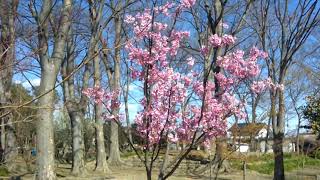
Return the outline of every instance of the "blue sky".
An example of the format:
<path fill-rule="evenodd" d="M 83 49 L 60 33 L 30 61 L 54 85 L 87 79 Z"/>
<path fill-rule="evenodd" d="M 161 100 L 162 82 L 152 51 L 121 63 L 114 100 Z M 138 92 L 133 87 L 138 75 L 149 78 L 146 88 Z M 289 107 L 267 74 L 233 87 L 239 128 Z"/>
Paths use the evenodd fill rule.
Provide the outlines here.
<path fill-rule="evenodd" d="M 130 89 L 129 94 L 130 92 L 129 101 L 129 114 L 131 122 L 132 122 L 134 118 L 137 113 L 141 108 L 139 105 L 139 103 L 134 100 L 135 98 L 138 102 L 140 100 L 142 96 L 142 92 L 139 87 L 139 86 L 133 83 L 131 84 L 130 85 Z M 33 86 L 39 86 L 40 84 L 40 78 L 35 74 L 40 74 L 39 69 L 35 68 L 33 69 L 36 73 L 34 74 L 30 72 L 25 72 L 25 75 L 30 81 Z M 31 89 L 31 85 L 29 83 L 21 73 L 18 73 L 14 75 L 14 82 L 17 83 L 21 84 L 28 89 Z M 28 51 L 23 44 L 17 43 L 18 45 L 18 49 L 20 53 L 18 53 L 17 59 L 21 59 L 25 60 L 24 57 L 23 58 L 21 54 L 28 54 L 27 53 Z M 295 129 L 296 127 L 297 121 L 295 117 L 293 116 L 288 124 L 288 128 L 291 129 Z M 185 29 L 192 29 L 191 26 L 187 25 L 188 24 L 184 24 L 182 25 L 184 26 L 180 25 L 180 28 Z M 33 65 L 38 66 L 36 61 L 33 59 L 30 60 L 33 62 Z M 121 108 L 121 112 L 124 112 L 124 106 L 122 103 Z M 113 41 L 111 33 L 110 38 L 110 43 L 114 42 Z M 61 91 L 61 87 L 58 87 L 58 91 L 62 94 Z M 191 32 L 193 38 L 195 32 Z M 231 120 L 229 124 L 233 124 Z M 83 56 L 84 54 L 80 55 Z M 81 57 L 78 58 L 81 59 Z M 300 103 L 303 104 L 303 102 Z M 25 52 L 23 53 L 20 52 Z"/>

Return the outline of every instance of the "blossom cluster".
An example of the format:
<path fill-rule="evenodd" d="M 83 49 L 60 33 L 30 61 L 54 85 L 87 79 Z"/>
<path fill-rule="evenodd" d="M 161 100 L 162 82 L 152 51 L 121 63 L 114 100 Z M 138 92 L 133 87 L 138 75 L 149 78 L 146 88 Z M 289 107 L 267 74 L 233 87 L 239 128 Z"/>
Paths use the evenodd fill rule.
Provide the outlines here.
<path fill-rule="evenodd" d="M 268 54 L 253 47 L 248 54 L 241 50 L 237 50 L 226 55 L 217 58 L 217 65 L 221 67 L 224 71 L 219 73 L 213 73 L 214 78 L 206 82 L 198 79 L 204 74 L 196 71 L 194 57 L 189 57 L 185 59 L 190 73 L 181 73 L 172 68 L 169 62 L 175 59 L 181 46 L 182 41 L 188 40 L 190 33 L 186 31 L 177 30 L 168 23 L 173 21 L 184 9 L 191 8 L 194 4 L 196 0 L 182 0 L 180 4 L 168 3 L 162 6 L 156 7 L 152 10 L 148 9 L 141 13 L 137 13 L 135 16 L 127 15 L 125 21 L 133 30 L 133 37 L 125 46 L 131 66 L 131 76 L 135 81 L 139 81 L 143 86 L 144 97 L 141 98 L 140 103 L 143 108 L 136 116 L 134 120 L 137 125 L 137 130 L 141 137 L 147 140 L 149 144 L 155 144 L 159 143 L 161 138 L 166 138 L 170 141 L 174 142 L 179 141 L 190 141 L 196 133 L 204 134 L 204 144 L 209 145 L 210 140 L 214 137 L 225 133 L 227 126 L 226 119 L 232 115 L 236 116 L 243 119 L 246 115 L 243 111 L 244 103 L 238 100 L 233 93 L 233 90 L 244 80 L 258 75 L 260 71 L 257 61 L 260 58 L 265 58 Z M 226 34 L 221 36 L 214 34 L 208 39 L 209 45 L 200 49 L 204 53 L 208 53 L 210 48 L 220 48 L 232 45 L 237 41 L 235 37 Z M 99 87 L 86 90 L 84 93 L 92 96 L 97 103 L 101 103 L 103 100 L 108 102 L 106 108 L 111 107 L 114 102 L 112 100 L 119 93 L 104 92 Z M 253 83 L 252 87 L 257 91 L 265 86 L 270 86 L 265 82 Z M 189 98 L 194 99 L 194 102 L 186 103 Z M 163 23 L 162 21 L 164 17 L 169 18 Z M 107 119 L 116 118 L 108 116 Z M 115 106 L 119 106 L 118 101 Z"/>
<path fill-rule="evenodd" d="M 205 56 L 207 56 L 211 48 L 220 48 L 225 46 L 229 46 L 234 44 L 237 38 L 231 35 L 225 34 L 221 36 L 220 36 L 217 34 L 212 34 L 208 39 L 208 45 L 206 46 L 202 46 L 200 50 L 201 54 Z M 224 27 L 229 27 L 226 24 L 222 23 L 220 25 Z"/>
<path fill-rule="evenodd" d="M 190 77 L 174 71 L 169 65 L 168 57 L 173 57 L 177 55 L 181 42 L 189 37 L 189 32 L 185 31 L 178 31 L 174 29 L 167 33 L 168 28 L 168 24 L 156 21 L 156 17 L 152 17 L 152 10 L 146 9 L 143 13 L 138 13 L 134 18 L 129 15 L 126 19 L 127 24 L 132 25 L 135 38 L 131 42 L 127 43 L 125 47 L 128 52 L 129 59 L 133 65 L 130 67 L 133 79 L 140 81 L 144 84 L 144 89 L 150 89 L 150 94 L 143 97 L 140 101 L 143 110 L 136 115 L 135 122 L 137 125 L 137 130 L 143 138 L 146 138 L 150 144 L 158 143 L 163 136 L 167 136 L 170 141 L 176 141 L 178 125 L 182 118 L 181 110 L 187 96 L 187 91 L 191 81 Z M 169 10 L 175 5 L 172 3 L 168 3 L 163 6 L 156 7 L 154 10 L 156 15 L 163 15 L 169 18 L 177 18 L 174 16 L 170 16 Z M 189 8 L 194 4 L 195 0 L 184 0 L 178 6 L 179 12 L 185 8 Z M 194 66 L 194 60 L 191 56 L 187 61 L 190 68 Z M 150 42 L 146 45 L 142 45 L 142 41 Z M 177 14 L 175 10 L 173 14 Z"/>
<path fill-rule="evenodd" d="M 82 93 L 88 97 L 89 97 L 97 104 L 103 104 L 107 111 L 103 116 L 104 116 L 104 119 L 109 120 L 119 120 L 119 117 L 116 117 L 110 113 L 111 111 L 111 109 L 119 108 L 120 107 L 120 103 L 118 99 L 119 94 L 119 90 L 111 91 L 113 92 L 107 91 L 101 87 L 96 87 L 98 86 L 92 88 L 88 88 L 82 91 Z"/>
<path fill-rule="evenodd" d="M 221 73 L 215 74 L 218 83 L 224 90 L 219 96 L 215 95 L 215 83 L 211 81 L 207 82 L 205 87 L 203 81 L 195 79 L 201 75 L 192 70 L 196 60 L 192 57 L 186 58 L 186 63 L 191 72 L 186 74 L 175 72 L 168 64 L 169 58 L 174 59 L 180 47 L 181 41 L 188 38 L 189 33 L 185 31 L 180 31 L 172 30 L 168 36 L 165 31 L 169 25 L 162 23 L 150 18 L 151 10 L 146 10 L 144 13 L 136 15 L 135 21 L 127 21 L 127 23 L 133 26 L 135 39 L 125 46 L 129 54 L 129 59 L 133 65 L 132 69 L 132 77 L 136 80 L 143 82 L 146 88 L 150 88 L 150 95 L 143 98 L 140 102 L 144 109 L 136 116 L 135 121 L 138 131 L 142 137 L 148 139 L 150 144 L 157 143 L 165 134 L 170 141 L 190 141 L 194 134 L 200 132 L 205 134 L 205 142 L 209 142 L 212 137 L 224 134 L 226 129 L 226 118 L 233 114 L 241 118 L 245 118 L 245 113 L 242 111 L 243 103 L 237 100 L 232 93 L 232 87 L 236 85 L 243 79 L 253 77 L 259 73 L 259 69 L 256 63 L 257 59 L 266 55 L 262 52 L 253 47 L 249 55 L 246 59 L 243 51 L 236 51 L 218 59 L 218 65 L 225 69 L 230 78 Z M 236 38 L 230 35 L 224 35 L 220 37 L 216 34 L 209 37 L 210 47 L 221 47 L 231 45 L 235 43 Z M 199 104 L 185 104 L 185 100 L 188 95 L 188 89 L 195 93 L 192 96 L 202 102 Z M 173 4 L 167 4 L 154 10 L 158 13 L 169 14 L 169 8 L 173 8 Z M 153 43 L 146 46 L 138 42 L 142 40 Z M 183 7 L 188 8 L 189 4 L 185 1 Z M 149 25 L 145 29 L 147 23 L 144 21 L 148 21 Z M 139 32 L 134 30 L 139 28 Z M 167 16 L 173 18 L 175 16 Z"/>
<path fill-rule="evenodd" d="M 281 91 L 285 90 L 284 89 L 284 85 L 282 84 L 276 84 L 272 82 L 271 78 L 267 78 L 266 80 L 258 81 L 254 81 L 251 86 L 251 91 L 254 93 L 258 94 L 262 92 L 267 89 L 270 89 L 272 91 L 276 91 L 277 89 Z"/>

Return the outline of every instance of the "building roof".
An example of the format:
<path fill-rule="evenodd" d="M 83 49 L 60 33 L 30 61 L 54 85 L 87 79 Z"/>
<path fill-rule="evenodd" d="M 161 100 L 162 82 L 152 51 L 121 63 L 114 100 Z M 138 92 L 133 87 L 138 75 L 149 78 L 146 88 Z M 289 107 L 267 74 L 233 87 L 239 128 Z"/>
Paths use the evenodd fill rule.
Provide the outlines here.
<path fill-rule="evenodd" d="M 260 131 L 262 129 L 267 127 L 267 125 L 263 123 L 235 123 L 228 131 L 232 133 L 232 136 L 248 136 L 252 135 L 256 136 Z"/>

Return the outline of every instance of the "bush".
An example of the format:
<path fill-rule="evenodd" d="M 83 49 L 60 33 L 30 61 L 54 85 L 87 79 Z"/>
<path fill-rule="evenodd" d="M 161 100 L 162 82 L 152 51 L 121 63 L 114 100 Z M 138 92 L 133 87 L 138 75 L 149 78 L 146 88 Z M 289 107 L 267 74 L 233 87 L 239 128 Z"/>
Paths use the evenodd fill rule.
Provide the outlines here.
<path fill-rule="evenodd" d="M 310 157 L 312 157 L 316 159 L 320 160 L 320 148 L 317 148 L 317 149 L 313 151 L 310 155 Z"/>

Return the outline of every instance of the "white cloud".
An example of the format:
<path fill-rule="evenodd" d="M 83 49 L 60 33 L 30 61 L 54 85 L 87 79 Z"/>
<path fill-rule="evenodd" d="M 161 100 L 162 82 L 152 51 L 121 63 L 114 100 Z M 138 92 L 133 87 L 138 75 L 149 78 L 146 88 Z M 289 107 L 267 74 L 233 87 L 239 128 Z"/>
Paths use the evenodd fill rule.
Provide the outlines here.
<path fill-rule="evenodd" d="M 28 81 L 26 81 L 22 83 L 21 82 L 22 86 L 24 86 L 26 88 L 31 88 L 31 85 L 30 84 L 31 82 L 32 86 L 36 87 L 34 86 L 39 86 L 40 84 L 41 79 L 39 78 L 36 79 L 31 79 L 30 82 L 30 83 Z"/>
<path fill-rule="evenodd" d="M 26 81 L 17 80 L 17 79 L 12 82 L 15 84 L 20 84 L 27 89 L 31 88 L 31 83 L 33 87 L 34 86 L 39 86 L 40 84 L 41 79 L 39 78 L 34 78 L 36 79 L 31 79 L 28 81 L 24 80 Z"/>
<path fill-rule="evenodd" d="M 16 84 L 21 84 L 23 82 L 19 80 L 13 80 L 13 83 Z"/>
<path fill-rule="evenodd" d="M 141 105 L 137 103 L 128 103 L 129 118 L 131 123 L 133 122 L 135 117 L 139 111 L 140 109 L 141 111 Z M 120 110 L 122 114 L 125 114 L 124 109 L 124 102 L 121 106 L 121 109 Z"/>

